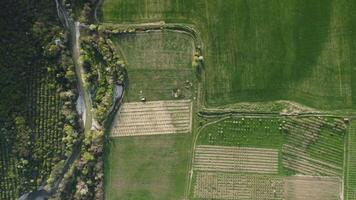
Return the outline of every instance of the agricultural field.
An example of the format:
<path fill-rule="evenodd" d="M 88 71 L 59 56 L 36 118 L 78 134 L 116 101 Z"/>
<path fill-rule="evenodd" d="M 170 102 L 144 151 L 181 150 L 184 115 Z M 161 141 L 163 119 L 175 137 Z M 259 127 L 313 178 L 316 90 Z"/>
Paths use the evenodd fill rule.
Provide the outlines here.
<path fill-rule="evenodd" d="M 291 177 L 285 178 L 285 199 L 302 200 L 342 200 L 342 193 L 341 180 L 336 177 L 322 177 L 300 176 Z"/>
<path fill-rule="evenodd" d="M 127 63 L 126 67 L 128 74 L 128 86 L 125 98 L 129 102 L 139 101 L 141 97 L 145 97 L 149 101 L 162 100 L 185 99 L 192 98 L 194 94 L 195 78 L 195 74 L 192 65 L 194 50 L 194 42 L 191 36 L 185 33 L 165 30 L 166 31 L 155 31 L 140 33 L 114 35 L 112 38 L 117 47 L 123 54 Z"/>
<path fill-rule="evenodd" d="M 216 172 L 200 172 L 200 171 L 195 174 L 196 184 L 193 190 L 193 199 L 230 199 L 247 200 L 251 199 L 258 200 L 268 199 L 283 200 L 284 190 L 283 178 L 274 176 L 243 174 L 226 173 Z"/>
<path fill-rule="evenodd" d="M 39 67 L 37 68 L 27 68 L 28 72 L 26 94 L 26 101 L 28 108 L 28 112 L 26 112 L 26 119 L 21 117 L 16 118 L 16 127 L 17 134 L 13 134 L 5 129 L 1 130 L 3 135 L 0 139 L 0 199 L 14 199 L 19 197 L 23 193 L 36 188 L 44 182 L 49 176 L 54 165 L 63 157 L 65 145 L 62 140 L 63 136 L 63 125 L 61 122 L 59 94 L 56 91 L 57 86 L 54 82 L 55 72 L 48 73 L 46 67 Z M 26 127 L 25 120 L 28 122 L 29 126 Z M 16 139 L 20 140 L 15 144 Z M 23 138 L 13 138 L 20 137 L 21 134 Z M 24 143 L 24 146 L 19 145 Z"/>
<path fill-rule="evenodd" d="M 261 148 L 228 147 L 224 146 L 204 145 L 199 145 L 195 148 L 194 157 L 193 170 L 208 171 L 231 172 L 263 173 L 270 174 L 278 174 L 278 150 Z"/>
<path fill-rule="evenodd" d="M 346 125 L 342 119 L 329 117 L 256 117 L 248 117 L 227 117 L 208 124 L 201 129 L 196 142 L 192 167 L 193 173 L 191 192 L 196 199 L 207 199 L 211 198 L 230 199 L 235 195 L 241 194 L 243 199 L 254 199 L 248 189 L 253 176 L 262 176 L 268 178 L 278 178 L 283 186 L 282 192 L 273 199 L 283 199 L 283 194 L 288 199 L 339 199 L 342 194 L 341 182 L 344 172 L 344 161 L 346 134 Z M 245 176 L 245 178 L 230 178 L 235 176 Z M 264 197 L 268 197 L 271 193 L 266 193 Z M 245 187 L 247 191 L 239 191 Z M 322 193 L 327 188 L 328 192 Z M 319 186 L 314 190 L 310 189 Z"/>
<path fill-rule="evenodd" d="M 347 156 L 348 160 L 346 164 L 345 182 L 345 196 L 347 200 L 356 200 L 356 121 L 352 121 L 350 125 L 348 131 L 349 135 L 348 133 Z"/>
<path fill-rule="evenodd" d="M 125 199 L 140 200 L 154 200 L 181 199 L 183 198 L 187 175 L 188 159 L 190 152 L 191 134 L 179 134 L 177 135 L 163 135 L 147 136 L 121 137 L 112 139 L 106 148 L 105 183 L 105 197 L 109 200 Z"/>
<path fill-rule="evenodd" d="M 353 199 L 355 195 L 354 171 L 352 134 L 353 129 L 347 127 L 348 120 L 338 117 L 340 113 L 352 112 L 356 107 L 356 81 L 353 66 L 356 62 L 355 54 L 356 12 L 356 3 L 344 0 L 338 1 L 274 0 L 266 1 L 218 0 L 214 1 L 202 0 L 104 0 L 102 7 L 101 21 L 126 26 L 134 24 L 163 21 L 167 24 L 184 24 L 195 29 L 198 33 L 199 47 L 188 34 L 167 29 L 144 31 L 135 28 L 131 33 L 114 34 L 110 36 L 117 48 L 126 58 L 129 83 L 120 117 L 116 119 L 112 136 L 133 136 L 114 139 L 134 140 L 149 137 L 186 137 L 194 138 L 191 152 L 185 176 L 179 178 L 189 178 L 184 198 L 201 199 L 288 199 L 296 200 L 341 199 L 344 193 L 347 199 Z M 188 130 L 187 120 L 181 123 L 178 119 L 188 118 L 182 113 L 173 118 L 171 112 L 188 112 L 183 105 L 180 111 L 173 109 L 136 107 L 140 98 L 145 97 L 152 105 L 156 101 L 190 99 L 194 101 L 198 93 L 202 94 L 196 103 L 200 109 L 197 118 L 200 124 L 190 124 Z M 192 64 L 195 48 L 200 49 L 204 60 L 202 64 L 202 79 L 195 80 Z M 164 194 L 154 197 L 147 193 L 131 199 L 160 199 Z M 338 113 L 322 117 L 312 115 L 325 111 Z M 138 182 L 131 179 L 125 181 L 135 188 Z M 233 117 L 232 110 L 247 114 Z M 309 114 L 290 116 L 284 114 L 299 112 Z M 111 181 L 107 193 L 114 193 Z M 190 117 L 194 118 L 195 113 L 190 109 Z M 193 134 L 171 134 L 189 132 Z M 129 147 L 125 142 L 121 148 Z M 130 151 L 138 151 L 136 146 Z M 124 194 L 128 189 L 118 193 Z M 131 159 L 125 155 L 123 159 Z M 179 90 L 179 95 L 173 94 Z"/>
<path fill-rule="evenodd" d="M 254 0 L 250 1 L 230 0 L 209 1 L 203 0 L 150 0 L 142 2 L 141 0 L 105 0 L 102 7 L 102 22 L 125 23 L 149 22 L 162 20 L 174 23 L 186 23 L 195 25 L 201 36 L 204 46 L 205 68 L 205 77 L 204 88 L 206 101 L 209 106 L 216 106 L 230 103 L 283 100 L 291 100 L 320 109 L 337 109 L 354 108 L 356 101 L 355 95 L 356 83 L 351 77 L 355 76 L 352 66 L 356 61 L 354 57 L 355 51 L 356 14 L 355 9 L 356 3 L 352 1 L 332 1 L 282 0 L 262 1 Z"/>
<path fill-rule="evenodd" d="M 189 100 L 172 100 L 168 101 L 160 101 L 138 102 L 134 102 L 124 103 L 116 118 L 111 132 L 111 136 L 126 136 L 149 135 L 166 134 L 187 133 L 191 132 L 192 122 L 192 102 Z"/>
<path fill-rule="evenodd" d="M 287 118 L 282 125 L 285 136 L 286 134 L 287 142 L 283 146 L 282 153 L 283 151 L 283 162 L 284 166 L 299 173 L 307 175 L 324 175 L 337 176 L 341 177 L 343 173 L 344 154 L 344 150 L 346 130 L 346 126 L 341 119 L 313 117 L 306 117 L 304 118 Z"/>
<path fill-rule="evenodd" d="M 283 144 L 285 143 L 285 136 L 286 135 L 282 134 L 281 124 L 283 120 L 280 118 L 270 118 L 244 117 L 229 117 L 211 125 L 205 127 L 199 135 L 197 142 L 198 145 L 209 145 L 232 146 L 245 147 L 258 148 L 281 149 Z"/>

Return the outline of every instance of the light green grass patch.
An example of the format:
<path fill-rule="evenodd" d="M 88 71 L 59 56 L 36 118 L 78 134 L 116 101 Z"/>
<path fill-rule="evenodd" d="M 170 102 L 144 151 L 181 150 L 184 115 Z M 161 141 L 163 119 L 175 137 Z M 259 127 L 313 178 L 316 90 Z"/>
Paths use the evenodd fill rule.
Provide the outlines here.
<path fill-rule="evenodd" d="M 116 139 L 112 139 L 107 146 L 105 174 L 105 191 L 106 199 L 111 200 L 156 200 L 179 199 L 183 198 L 186 180 L 191 134 L 185 134 L 183 135 L 142 136 L 134 137 L 124 137 Z"/>

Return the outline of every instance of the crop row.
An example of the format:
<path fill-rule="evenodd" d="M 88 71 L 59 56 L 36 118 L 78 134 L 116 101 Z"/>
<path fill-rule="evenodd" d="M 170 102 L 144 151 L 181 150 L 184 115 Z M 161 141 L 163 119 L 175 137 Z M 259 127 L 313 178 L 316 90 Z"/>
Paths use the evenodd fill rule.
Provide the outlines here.
<path fill-rule="evenodd" d="M 55 75 L 53 71 L 49 72 L 44 68 L 32 68 L 27 72 L 29 73 L 25 99 L 27 106 L 24 117 L 17 117 L 16 122 L 14 136 L 2 140 L 1 149 L 0 165 L 1 169 L 0 188 L 0 199 L 14 199 L 25 192 L 32 190 L 45 182 L 51 172 L 52 167 L 60 160 L 63 155 L 64 145 L 62 141 L 63 133 L 63 129 L 60 116 L 60 102 L 59 95 L 56 90 Z"/>
<path fill-rule="evenodd" d="M 191 126 L 191 102 L 186 100 L 180 101 L 159 101 L 140 103 L 127 103 L 123 104 L 120 114 L 118 119 L 116 119 L 112 133 L 113 136 L 123 136 L 146 135 L 164 134 L 181 133 L 185 133 L 190 132 Z"/>
<path fill-rule="evenodd" d="M 276 200 L 283 199 L 283 179 L 278 177 L 271 176 L 257 175 L 237 174 L 229 173 L 209 172 L 205 172 L 197 171 L 196 178 L 196 182 L 193 193 L 194 198 L 211 199 L 243 199 L 241 200 L 254 199 L 258 200 L 267 199 L 274 199 Z"/>
<path fill-rule="evenodd" d="M 346 196 L 346 200 L 356 200 L 356 122 L 354 121 L 353 120 L 349 128 L 348 134 L 348 155 L 348 159 L 346 165 L 347 170 L 346 171 L 346 191 L 345 189 Z"/>
<path fill-rule="evenodd" d="M 303 118 L 289 118 L 282 123 L 282 127 L 286 135 L 288 145 L 296 147 L 300 149 L 303 153 L 316 159 L 324 161 L 332 165 L 335 165 L 341 168 L 343 164 L 344 144 L 344 135 L 341 128 L 336 130 L 335 127 L 342 127 L 346 126 L 340 120 L 336 119 L 325 119 L 318 117 L 305 117 Z"/>
<path fill-rule="evenodd" d="M 267 149 L 235 147 L 229 147 L 209 145 L 198 145 L 195 150 L 193 169 L 197 170 L 210 171 L 233 172 L 265 173 L 274 174 L 278 173 L 278 151 L 271 149 Z"/>
<path fill-rule="evenodd" d="M 342 168 L 323 161 L 312 158 L 303 152 L 303 150 L 292 146 L 286 145 L 284 145 L 282 150 L 283 156 L 283 163 L 285 167 L 293 170 L 299 173 L 307 175 L 320 175 L 337 176 L 341 176 L 342 174 Z"/>
<path fill-rule="evenodd" d="M 15 199 L 18 195 L 17 186 L 17 182 L 16 177 L 14 177 L 10 174 L 16 174 L 14 173 L 16 169 L 14 164 L 14 160 L 10 158 L 9 147 L 6 140 L 5 141 L 5 137 L 1 137 L 0 140 L 0 149 L 1 147 L 0 156 L 0 199 Z"/>

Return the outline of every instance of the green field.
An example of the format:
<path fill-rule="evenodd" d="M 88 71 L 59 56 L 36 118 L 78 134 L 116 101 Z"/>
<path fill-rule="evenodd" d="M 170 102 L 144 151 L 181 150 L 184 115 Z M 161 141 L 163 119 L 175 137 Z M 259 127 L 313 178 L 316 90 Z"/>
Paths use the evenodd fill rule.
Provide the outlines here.
<path fill-rule="evenodd" d="M 279 128 L 282 122 L 282 118 L 260 118 L 238 117 L 231 117 L 218 122 L 207 126 L 203 129 L 201 131 L 196 141 L 196 145 L 207 145 L 230 146 L 244 147 L 257 148 L 261 148 L 278 149 L 279 153 L 279 174 L 284 175 L 294 173 L 287 169 L 283 168 L 281 157 L 283 144 L 287 142 L 285 136 Z"/>
<path fill-rule="evenodd" d="M 335 166 L 336 170 L 332 172 L 342 177 L 342 169 L 344 161 L 345 128 L 340 119 L 311 117 L 280 117 L 276 118 L 242 117 L 230 117 L 214 123 L 210 124 L 202 129 L 196 141 L 196 145 L 207 145 L 230 146 L 258 148 L 278 149 L 280 153 L 279 172 L 280 175 L 287 175 L 294 174 L 294 166 L 286 167 L 282 159 L 294 159 L 299 156 L 304 156 L 312 162 L 323 163 L 321 167 Z M 288 151 L 288 147 L 299 149 L 295 153 Z M 309 172 L 305 172 L 300 169 L 300 173 L 310 175 L 317 175 Z M 330 175 L 322 171 L 318 171 L 314 172 L 323 175 Z M 312 167 L 314 169 L 318 168 L 317 165 Z"/>
<path fill-rule="evenodd" d="M 120 35 L 112 37 L 118 49 L 122 51 L 125 57 L 127 63 L 128 79 L 128 86 L 126 101 L 139 101 L 141 96 L 145 96 L 148 101 L 157 100 L 164 100 L 177 99 L 171 95 L 173 89 L 177 89 L 181 90 L 179 98 L 191 98 L 193 94 L 192 86 L 186 87 L 186 79 L 190 82 L 194 82 L 194 73 L 191 66 L 194 52 L 194 44 L 192 38 L 187 34 L 168 31 L 154 31 L 156 32 L 129 34 Z"/>
<path fill-rule="evenodd" d="M 203 41 L 205 61 L 205 97 L 208 105 L 213 106 L 239 102 L 271 101 L 280 99 L 296 101 L 306 105 L 322 109 L 331 109 L 354 108 L 356 101 L 356 81 L 351 77 L 356 75 L 351 65 L 356 64 L 355 52 L 356 40 L 355 35 L 356 31 L 355 2 L 343 0 L 338 1 L 322 0 L 309 1 L 305 0 L 253 0 L 249 1 L 239 0 L 166 0 L 147 1 L 135 0 L 105 0 L 102 9 L 102 21 L 119 23 L 128 22 L 142 22 L 162 20 L 169 22 L 180 22 L 194 24 L 200 33 Z"/>
<path fill-rule="evenodd" d="M 191 136 L 190 134 L 184 134 L 180 135 L 145 136 L 133 137 L 122 137 L 115 139 L 111 139 L 110 143 L 107 145 L 105 175 L 105 198 L 111 200 L 119 200 L 123 199 L 128 200 L 156 200 L 179 199 L 183 198 L 186 181 Z"/>
<path fill-rule="evenodd" d="M 348 154 L 347 156 L 348 160 L 346 164 L 345 191 L 345 198 L 348 200 L 355 200 L 356 198 L 356 128 L 355 130 L 356 122 L 354 121 L 353 120 L 348 130 Z"/>
<path fill-rule="evenodd" d="M 219 122 L 212 125 L 210 125 L 203 129 L 199 136 L 197 141 L 197 145 L 201 144 L 208 145 L 235 146 L 246 147 L 267 148 L 271 148 L 280 149 L 285 141 L 285 137 L 279 129 L 282 119 L 278 118 L 250 118 L 232 117 Z"/>

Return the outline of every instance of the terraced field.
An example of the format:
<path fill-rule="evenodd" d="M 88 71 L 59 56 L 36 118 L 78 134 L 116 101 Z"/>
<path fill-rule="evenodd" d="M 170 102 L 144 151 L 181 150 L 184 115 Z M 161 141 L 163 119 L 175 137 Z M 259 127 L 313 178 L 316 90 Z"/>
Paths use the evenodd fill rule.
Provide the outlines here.
<path fill-rule="evenodd" d="M 233 172 L 263 173 L 270 174 L 278 174 L 278 150 L 272 149 L 255 148 L 233 147 L 220 146 L 208 145 L 198 145 L 195 150 L 194 160 L 193 167 L 194 170 L 205 171 Z"/>
<path fill-rule="evenodd" d="M 190 100 L 176 100 L 174 101 L 160 101 L 142 102 L 138 102 L 124 103 L 121 109 L 117 119 L 115 120 L 113 128 L 111 135 L 115 137 L 116 136 L 128 136 L 147 135 L 168 134 L 183 133 L 187 133 L 191 131 L 192 121 L 191 113 L 192 111 L 192 104 Z"/>
<path fill-rule="evenodd" d="M 194 188 L 193 195 L 194 199 L 223 199 L 250 200 L 252 199 L 256 200 L 271 199 L 278 200 L 282 200 L 284 193 L 283 178 L 278 177 L 261 175 L 239 174 L 228 173 L 210 172 L 197 172 L 196 177 L 196 184 Z"/>
<path fill-rule="evenodd" d="M 103 21 L 120 23 L 135 22 L 149 22 L 163 20 L 167 22 L 194 24 L 200 32 L 204 46 L 205 68 L 205 88 L 207 104 L 213 106 L 239 102 L 273 101 L 281 99 L 295 101 L 310 106 L 323 109 L 331 109 L 354 108 L 356 83 L 351 77 L 355 76 L 352 66 L 356 61 L 355 54 L 356 44 L 355 39 L 356 5 L 354 1 L 342 0 L 338 1 L 278 0 L 253 0 L 249 1 L 233 0 L 219 0 L 215 1 L 199 0 L 106 0 L 103 4 Z"/>
<path fill-rule="evenodd" d="M 300 200 L 342 200 L 342 193 L 341 180 L 337 177 L 320 177 L 298 176 L 290 177 L 285 178 L 285 199 Z"/>

